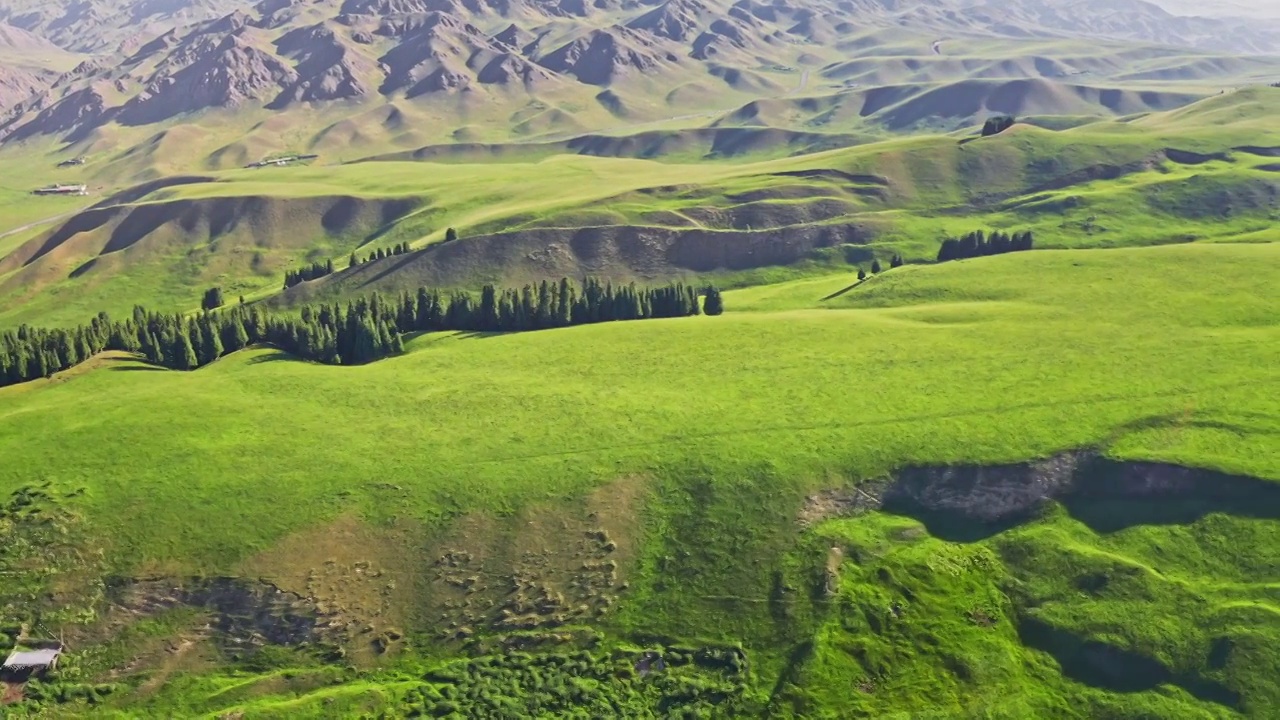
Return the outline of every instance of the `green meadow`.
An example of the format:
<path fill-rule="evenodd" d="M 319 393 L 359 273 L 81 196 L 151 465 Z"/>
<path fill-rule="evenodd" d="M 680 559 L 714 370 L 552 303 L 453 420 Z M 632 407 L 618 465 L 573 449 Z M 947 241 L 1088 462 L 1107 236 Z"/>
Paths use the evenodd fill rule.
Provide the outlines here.
<path fill-rule="evenodd" d="M 605 324 L 517 334 L 427 334 L 410 339 L 405 355 L 360 367 L 314 366 L 265 348 L 236 353 L 190 374 L 156 369 L 129 357 L 103 357 L 52 378 L 0 390 L 0 497 L 39 486 L 83 563 L 58 564 L 43 585 L 60 601 L 42 617 L 111 643 L 108 651 L 69 658 L 69 676 L 119 685 L 94 706 L 105 715 L 300 717 L 429 711 L 481 715 L 523 682 L 549 682 L 545 671 L 431 675 L 458 648 L 437 643 L 430 562 L 441 547 L 484 548 L 505 541 L 558 547 L 582 506 L 618 540 L 617 568 L 628 586 L 590 626 L 599 635 L 583 668 L 634 645 L 683 643 L 743 648 L 751 669 L 744 675 L 674 675 L 721 705 L 687 705 L 687 712 L 809 717 L 1263 717 L 1280 702 L 1275 644 L 1280 637 L 1276 537 L 1280 524 L 1269 482 L 1280 481 L 1280 246 L 1264 230 L 1253 243 L 1199 243 L 1123 249 L 1047 250 L 892 270 L 858 283 L 846 270 L 729 291 L 724 316 Z M 799 523 L 807 497 L 916 466 L 1014 463 L 1085 447 L 1118 461 L 1159 461 L 1268 481 L 1251 487 L 1253 501 L 1169 518 L 1136 506 L 1119 526 L 1098 520 L 1106 508 L 1056 503 L 1022 525 L 962 539 L 917 518 L 880 512 Z M 383 616 L 363 615 L 348 597 L 344 609 L 372 627 L 391 617 L 409 643 L 398 652 L 330 667 L 299 650 L 267 666 L 198 639 L 199 618 L 175 609 L 125 631 L 109 622 L 102 597 L 70 580 L 87 566 L 95 578 L 258 576 L 302 593 L 298 569 L 354 560 L 378 562 L 400 588 Z M 582 689 L 582 702 L 658 716 L 679 692 L 616 678 Z M 132 675 L 111 671 L 164 638 L 190 635 L 199 658 Z M 839 579 L 831 597 L 809 599 L 806 587 L 824 566 Z M 323 541 L 324 528 L 348 528 L 367 544 L 338 548 Z M 1108 661 L 1138 668 L 1107 675 Z"/>
<path fill-rule="evenodd" d="M 0 329 L 82 324 L 103 310 L 121 319 L 134 308 L 194 314 L 207 287 L 296 317 L 307 300 L 353 300 L 385 275 L 475 292 L 475 278 L 521 284 L 523 255 L 554 247 L 617 280 L 679 279 L 724 287 L 725 315 L 593 324 L 524 333 L 426 333 L 404 337 L 405 353 L 362 366 L 314 365 L 264 345 L 227 355 L 193 372 L 170 371 L 123 353 L 105 353 L 50 377 L 0 389 L 0 642 L 61 636 L 70 648 L 59 671 L 22 688 L 26 700 L 0 708 L 3 717 L 298 717 L 1269 718 L 1280 705 L 1280 261 L 1277 89 L 1247 87 L 1174 110 L 1115 118 L 1031 118 L 990 139 L 965 131 L 909 136 L 786 157 L 777 145 L 727 158 L 700 157 L 698 141 L 680 137 L 669 154 L 645 159 L 493 150 L 453 161 L 353 160 L 392 148 L 375 141 L 301 167 L 232 170 L 244 160 L 307 145 L 300 125 L 286 148 L 224 126 L 181 125 L 93 155 L 86 166 L 52 171 L 53 151 L 37 143 L 5 151 L 10 178 L 0 181 Z M 1034 231 L 1034 251 L 935 264 L 940 240 L 978 230 Z M 1007 498 L 969 477 L 1051 483 L 1052 467 L 1078 462 L 1070 486 L 1016 515 L 982 518 Z M 788 264 L 729 262 L 736 242 L 789 243 L 816 226 L 845 233 Z M 710 273 L 640 250 L 646 230 L 659 239 L 692 232 L 708 251 Z M 90 182 L 93 198 L 32 198 L 26 178 Z M 329 259 L 340 271 L 280 296 L 285 272 Z M 347 257 L 404 243 L 414 251 L 346 274 Z M 899 255 L 908 263 L 858 281 L 857 271 Z M 137 186 L 135 182 L 198 174 L 199 182 Z M 608 244 L 631 237 L 637 266 Z M 923 500 L 900 494 L 924 476 Z"/>

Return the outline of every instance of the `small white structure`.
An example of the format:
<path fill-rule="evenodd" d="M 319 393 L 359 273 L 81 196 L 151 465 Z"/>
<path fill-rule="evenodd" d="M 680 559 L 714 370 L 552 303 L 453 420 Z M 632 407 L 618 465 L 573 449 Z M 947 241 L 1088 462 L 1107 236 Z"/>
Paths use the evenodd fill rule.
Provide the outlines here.
<path fill-rule="evenodd" d="M 62 185 L 60 184 L 34 190 L 33 193 L 37 195 L 77 195 L 82 196 L 88 194 L 87 186 L 82 184 L 74 185 Z"/>
<path fill-rule="evenodd" d="M 12 672 L 43 671 L 56 668 L 58 659 L 62 651 L 60 647 L 50 649 L 24 650 L 14 649 L 4 663 L 3 670 Z"/>

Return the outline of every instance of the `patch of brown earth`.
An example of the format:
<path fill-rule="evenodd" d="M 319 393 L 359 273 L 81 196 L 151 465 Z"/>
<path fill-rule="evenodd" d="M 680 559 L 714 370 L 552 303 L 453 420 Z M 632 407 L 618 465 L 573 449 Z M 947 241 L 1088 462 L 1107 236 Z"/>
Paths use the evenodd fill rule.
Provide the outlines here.
<path fill-rule="evenodd" d="M 375 527 L 352 515 L 345 515 L 330 523 L 289 536 L 268 550 L 246 561 L 239 570 L 247 577 L 257 577 L 304 598 L 337 630 L 346 635 L 350 659 L 366 662 L 398 645 L 411 622 L 426 573 L 422 530 L 412 526 Z"/>
<path fill-rule="evenodd" d="M 595 491 L 583 500 L 552 502 L 527 507 L 508 519 L 475 513 L 460 517 L 431 546 L 434 559 L 430 566 L 427 599 L 434 636 L 443 641 L 467 642 L 484 638 L 501 643 L 574 642 L 575 634 L 560 629 L 565 625 L 597 622 L 606 617 L 620 593 L 627 591 L 626 574 L 636 561 L 640 518 L 647 488 L 643 478 L 622 478 Z"/>

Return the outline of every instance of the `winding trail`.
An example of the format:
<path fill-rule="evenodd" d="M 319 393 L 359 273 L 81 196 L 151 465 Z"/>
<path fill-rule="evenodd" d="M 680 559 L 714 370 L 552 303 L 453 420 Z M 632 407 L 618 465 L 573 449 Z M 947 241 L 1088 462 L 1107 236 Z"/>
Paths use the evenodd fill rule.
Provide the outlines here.
<path fill-rule="evenodd" d="M 0 232 L 0 239 L 22 232 L 69 217 L 78 213 L 81 209 L 76 210 L 29 223 L 6 231 Z"/>

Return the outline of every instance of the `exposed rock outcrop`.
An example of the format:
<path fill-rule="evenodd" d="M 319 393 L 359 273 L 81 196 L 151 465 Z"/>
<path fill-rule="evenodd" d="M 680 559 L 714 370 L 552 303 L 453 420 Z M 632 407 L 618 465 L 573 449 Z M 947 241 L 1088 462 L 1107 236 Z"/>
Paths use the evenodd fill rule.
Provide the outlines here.
<path fill-rule="evenodd" d="M 143 92 L 126 103 L 118 119 L 127 124 L 145 124 L 159 121 L 185 113 L 215 107 L 233 107 L 252 100 L 261 100 L 273 97 L 281 90 L 298 82 L 298 73 L 280 58 L 248 42 L 237 35 L 228 35 L 214 47 L 196 56 L 190 64 L 175 72 L 163 74 L 151 81 Z"/>
<path fill-rule="evenodd" d="M 490 58 L 506 54 L 507 49 L 496 43 L 476 27 L 446 13 L 435 12 L 425 15 L 384 22 L 379 31 L 380 35 L 400 38 L 401 42 L 379 59 L 386 68 L 387 77 L 379 91 L 386 93 L 404 90 L 408 97 L 434 92 L 465 89 L 471 85 L 473 77 L 467 62 L 486 52 Z"/>
<path fill-rule="evenodd" d="M 289 32 L 275 43 L 280 53 L 298 61 L 296 67 L 297 81 L 282 91 L 270 105 L 274 108 L 284 107 L 293 102 L 314 102 L 364 97 L 370 92 L 369 79 L 377 74 L 376 64 L 352 46 L 331 27 L 320 24 Z"/>
<path fill-rule="evenodd" d="M 72 138 L 115 117 L 118 109 L 109 106 L 107 96 L 112 90 L 95 84 L 70 93 L 37 113 L 33 118 L 23 123 L 21 118 L 15 119 L 16 127 L 0 127 L 0 139 L 20 140 L 39 134 L 68 134 Z"/>
<path fill-rule="evenodd" d="M 575 77 L 582 82 L 597 85 L 606 85 L 623 75 L 643 73 L 660 69 L 674 57 L 668 58 L 666 53 L 655 47 L 653 42 L 626 28 L 614 27 L 609 29 L 597 29 L 560 47 L 539 59 L 539 63 L 550 70 Z"/>
<path fill-rule="evenodd" d="M 633 30 L 644 31 L 656 36 L 676 41 L 684 41 L 695 36 L 699 28 L 703 26 L 705 19 L 712 14 L 711 9 L 704 3 L 699 0 L 667 0 L 659 6 L 627 23 L 626 27 Z"/>

